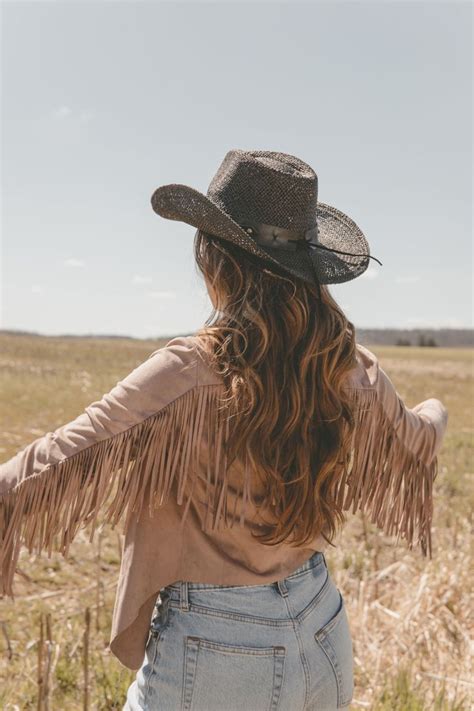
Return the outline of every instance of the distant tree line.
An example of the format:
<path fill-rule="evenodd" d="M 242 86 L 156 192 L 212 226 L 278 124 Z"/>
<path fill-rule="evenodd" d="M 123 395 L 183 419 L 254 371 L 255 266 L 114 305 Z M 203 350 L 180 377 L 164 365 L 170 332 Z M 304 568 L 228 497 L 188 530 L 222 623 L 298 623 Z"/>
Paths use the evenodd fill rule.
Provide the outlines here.
<path fill-rule="evenodd" d="M 368 347 L 379 345 L 390 346 L 394 345 L 407 346 L 420 346 L 454 348 L 452 347 L 469 348 L 474 348 L 474 329 L 432 328 L 399 329 L 387 328 L 376 328 L 372 329 L 357 327 L 357 342 Z M 53 339 L 69 338 L 108 339 L 129 340 L 147 342 L 158 342 L 158 346 L 173 338 L 174 334 L 150 336 L 146 338 L 109 334 L 60 334 L 52 336 L 46 336 L 39 333 L 16 330 L 0 329 L 0 336 L 34 337 Z M 181 331 L 177 335 L 191 335 L 194 333 Z"/>
<path fill-rule="evenodd" d="M 426 336 L 423 334 L 419 334 L 417 341 L 414 345 L 425 347 L 437 347 L 438 345 L 434 338 L 430 336 Z M 395 345 L 400 346 L 411 346 L 412 342 L 408 339 L 404 338 L 400 338 L 396 341 Z"/>
<path fill-rule="evenodd" d="M 379 345 L 434 346 L 449 348 L 456 347 L 463 347 L 474 348 L 474 329 L 427 328 L 397 329 L 377 329 L 357 328 L 358 342 L 369 347 Z"/>

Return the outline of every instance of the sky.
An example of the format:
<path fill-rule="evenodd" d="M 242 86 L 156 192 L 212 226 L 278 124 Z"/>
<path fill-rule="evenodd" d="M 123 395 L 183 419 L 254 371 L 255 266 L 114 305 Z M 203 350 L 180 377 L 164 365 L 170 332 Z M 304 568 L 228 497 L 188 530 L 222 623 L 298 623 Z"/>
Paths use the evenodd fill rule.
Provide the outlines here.
<path fill-rule="evenodd" d="M 296 155 L 311 165 L 318 175 L 320 200 L 341 209 L 360 226 L 381 266 L 373 260 L 363 276 L 328 289 L 357 328 L 472 328 L 472 91 L 471 87 L 472 9 L 470 2 L 409 1 L 311 2 L 114 2 L 23 1 L 2 2 L 0 328 L 51 334 L 111 334 L 147 338 L 191 333 L 202 325 L 212 306 L 193 257 L 194 227 L 158 217 L 149 204 L 153 190 L 165 183 L 185 183 L 204 193 L 227 151 L 234 148 L 284 151 Z"/>

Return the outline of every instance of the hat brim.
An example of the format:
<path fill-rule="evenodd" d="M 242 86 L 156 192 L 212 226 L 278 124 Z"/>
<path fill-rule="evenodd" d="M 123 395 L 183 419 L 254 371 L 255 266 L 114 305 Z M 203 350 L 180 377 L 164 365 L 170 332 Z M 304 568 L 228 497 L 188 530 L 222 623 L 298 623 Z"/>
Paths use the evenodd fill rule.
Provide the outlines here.
<path fill-rule="evenodd" d="M 303 279 L 314 285 L 316 271 L 319 283 L 339 283 L 351 280 L 362 274 L 368 267 L 370 250 L 368 243 L 362 232 L 353 220 L 334 207 L 318 202 L 317 212 L 318 230 L 318 241 L 324 247 L 350 253 L 350 255 L 339 254 L 323 249 L 315 249 L 310 252 L 292 252 L 257 244 L 238 223 L 210 198 L 192 187 L 180 184 L 168 184 L 157 188 L 152 195 L 151 202 L 153 210 L 164 218 L 183 222 L 214 236 L 232 242 L 278 269 Z"/>

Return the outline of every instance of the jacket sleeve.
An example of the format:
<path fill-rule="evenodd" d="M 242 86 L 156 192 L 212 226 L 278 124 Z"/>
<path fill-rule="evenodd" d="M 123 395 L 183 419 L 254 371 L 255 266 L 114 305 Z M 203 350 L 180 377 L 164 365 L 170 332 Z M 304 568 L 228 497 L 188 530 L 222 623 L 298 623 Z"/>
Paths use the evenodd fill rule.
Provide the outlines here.
<path fill-rule="evenodd" d="M 359 346 L 363 368 L 363 379 L 354 390 L 356 424 L 352 438 L 351 461 L 342 482 L 348 485 L 339 489 L 339 496 L 344 497 L 343 508 L 354 512 L 359 509 L 369 514 L 371 521 L 387 534 L 405 538 L 412 549 L 414 543 L 419 543 L 423 554 L 432 557 L 431 530 L 433 507 L 433 483 L 438 473 L 438 455 L 443 443 L 448 421 L 448 411 L 441 401 L 435 398 L 424 400 L 412 408 L 407 407 L 387 373 L 380 365 L 376 356 L 366 348 Z"/>
<path fill-rule="evenodd" d="M 81 526 L 91 523 L 91 539 L 99 511 L 106 503 L 105 519 L 115 524 L 126 510 L 127 518 L 142 505 L 145 492 L 144 482 L 150 483 L 151 466 L 162 460 L 165 453 L 159 445 L 160 439 L 170 432 L 172 423 L 176 418 L 177 404 L 183 407 L 192 394 L 196 379 L 196 365 L 186 340 L 179 337 L 172 340 L 152 354 L 100 399 L 90 404 L 73 420 L 33 441 L 0 466 L 0 593 L 12 595 L 12 580 L 21 545 L 26 545 L 30 552 L 57 549 L 66 554 L 70 543 Z"/>

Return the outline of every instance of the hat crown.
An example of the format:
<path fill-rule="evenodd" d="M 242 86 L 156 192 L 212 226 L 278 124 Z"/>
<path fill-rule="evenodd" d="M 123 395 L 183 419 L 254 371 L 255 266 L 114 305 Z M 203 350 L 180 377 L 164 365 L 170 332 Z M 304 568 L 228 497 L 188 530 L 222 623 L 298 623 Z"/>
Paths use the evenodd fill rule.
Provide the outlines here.
<path fill-rule="evenodd" d="M 216 203 L 239 224 L 265 223 L 285 228 L 304 231 L 316 226 L 316 219 L 318 188 L 318 177 L 310 166 L 295 156 L 280 152 L 231 150 L 226 155 L 209 185 L 207 196 Z"/>
<path fill-rule="evenodd" d="M 370 259 L 376 259 L 370 255 L 369 245 L 363 233 L 351 218 L 336 208 L 318 201 L 318 178 L 315 172 L 307 163 L 292 155 L 280 152 L 235 149 L 227 152 L 205 194 L 188 185 L 173 183 L 161 186 L 154 191 L 151 200 L 154 211 L 167 219 L 182 221 L 217 239 L 232 243 L 257 259 L 260 265 L 281 275 L 281 271 L 314 285 L 345 282 L 355 278 L 366 270 Z"/>

